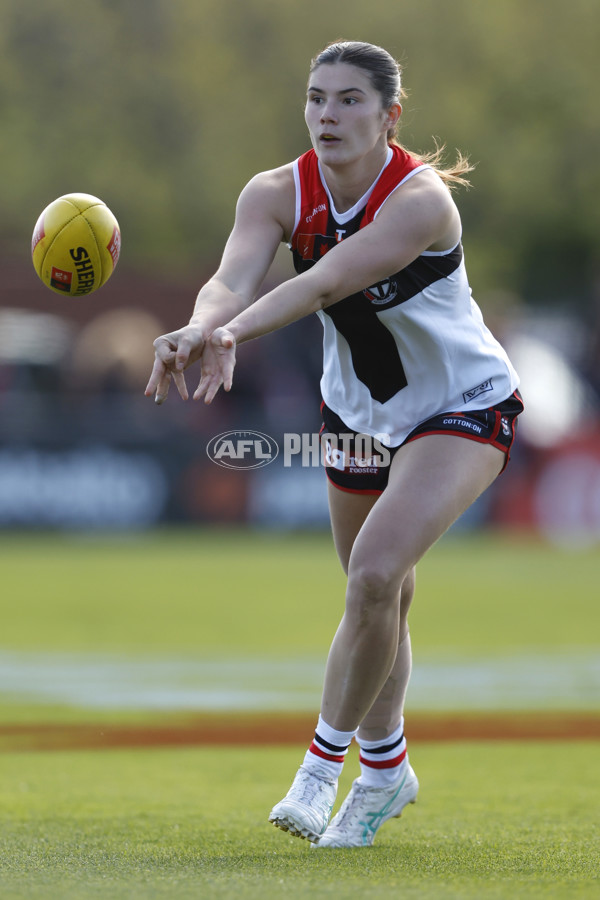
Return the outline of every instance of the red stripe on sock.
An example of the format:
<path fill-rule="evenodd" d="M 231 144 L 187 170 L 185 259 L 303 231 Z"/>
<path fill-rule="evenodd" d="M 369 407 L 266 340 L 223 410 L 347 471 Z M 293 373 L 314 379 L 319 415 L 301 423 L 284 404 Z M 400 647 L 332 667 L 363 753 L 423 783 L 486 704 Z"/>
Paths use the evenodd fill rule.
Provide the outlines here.
<path fill-rule="evenodd" d="M 365 759 L 361 753 L 359 756 L 360 763 L 375 769 L 384 769 L 393 768 L 399 766 L 406 756 L 407 750 L 405 749 L 400 755 L 392 759 L 386 760 L 375 760 Z"/>
<path fill-rule="evenodd" d="M 319 757 L 328 761 L 334 762 L 343 763 L 345 759 L 345 755 L 336 755 L 328 754 L 323 751 L 313 742 L 310 746 L 309 749 L 310 752 Z"/>

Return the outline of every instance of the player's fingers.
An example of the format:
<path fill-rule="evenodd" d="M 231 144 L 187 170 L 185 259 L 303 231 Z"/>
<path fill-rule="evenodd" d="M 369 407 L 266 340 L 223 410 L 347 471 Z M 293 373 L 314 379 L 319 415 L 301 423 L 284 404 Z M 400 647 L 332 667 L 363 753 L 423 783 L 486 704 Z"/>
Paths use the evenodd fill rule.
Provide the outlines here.
<path fill-rule="evenodd" d="M 193 400 L 195 401 L 201 399 L 205 392 L 207 387 L 204 383 L 204 378 L 201 378 L 199 383 L 193 394 Z"/>
<path fill-rule="evenodd" d="M 176 371 L 183 372 L 189 361 L 190 354 L 192 349 L 192 344 L 190 340 L 184 336 L 181 336 L 178 341 L 174 356 L 174 367 Z"/>
<path fill-rule="evenodd" d="M 171 373 L 166 369 L 163 376 L 159 381 L 156 387 L 155 396 L 155 404 L 161 405 L 167 398 L 171 380 Z"/>
<path fill-rule="evenodd" d="M 159 359 L 166 365 L 173 364 L 175 352 L 177 348 L 177 342 L 172 339 L 172 335 L 168 334 L 159 336 L 153 343 L 157 359 Z"/>
<path fill-rule="evenodd" d="M 145 396 L 151 396 L 154 394 L 165 375 L 166 369 L 162 361 L 157 357 L 154 362 L 149 380 L 144 392 Z"/>
<path fill-rule="evenodd" d="M 215 376 L 203 370 L 200 380 L 196 389 L 193 395 L 193 400 L 198 400 L 202 398 L 206 393 L 212 381 Z"/>
<path fill-rule="evenodd" d="M 235 344 L 235 340 L 231 334 L 226 331 L 221 337 L 220 342 L 221 346 L 227 350 L 229 350 L 233 348 Z"/>
<path fill-rule="evenodd" d="M 219 337 L 219 342 L 222 349 L 219 355 L 220 366 L 223 386 L 225 391 L 230 391 L 232 386 L 233 374 L 236 363 L 236 343 L 235 339 L 231 333 L 223 329 Z"/>
<path fill-rule="evenodd" d="M 182 342 L 174 333 L 160 336 L 154 341 L 155 355 L 155 360 L 151 376 L 145 391 L 146 396 L 155 395 L 155 402 L 160 405 L 167 399 L 172 376 L 181 397 L 187 401 L 188 397 L 187 388 L 183 374 L 183 369 L 189 356 L 189 348 L 185 341 L 181 349 Z"/>
<path fill-rule="evenodd" d="M 223 382 L 220 376 L 213 376 L 209 381 L 209 383 L 205 392 L 204 399 L 205 404 L 210 405 L 218 392 L 220 387 Z"/>
<path fill-rule="evenodd" d="M 177 388 L 180 395 L 183 400 L 188 400 L 189 396 L 185 379 L 183 372 L 175 370 L 172 374 Z"/>
<path fill-rule="evenodd" d="M 221 347 L 226 350 L 231 350 L 235 345 L 235 339 L 232 333 L 223 327 L 218 327 L 212 334 L 211 340 L 218 351 Z"/>
<path fill-rule="evenodd" d="M 208 371 L 204 370 L 197 388 L 193 395 L 193 400 L 199 400 L 203 398 L 206 404 L 210 404 L 216 395 L 222 383 L 222 379 L 221 374 L 217 371 Z"/>
<path fill-rule="evenodd" d="M 227 357 L 223 362 L 222 367 L 223 387 L 226 392 L 230 391 L 232 386 L 234 367 L 235 369 L 235 357 Z"/>

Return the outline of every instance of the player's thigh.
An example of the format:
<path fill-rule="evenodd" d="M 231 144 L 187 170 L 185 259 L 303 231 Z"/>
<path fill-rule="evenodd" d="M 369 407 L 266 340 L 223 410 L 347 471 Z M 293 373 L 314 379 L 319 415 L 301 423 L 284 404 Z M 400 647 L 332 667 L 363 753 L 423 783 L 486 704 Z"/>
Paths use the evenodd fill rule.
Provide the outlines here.
<path fill-rule="evenodd" d="M 366 577 L 382 586 L 398 584 L 427 550 L 497 477 L 504 463 L 504 453 L 490 445 L 451 435 L 427 435 L 400 448 L 392 461 L 388 486 L 369 514 L 353 546 L 349 574 L 354 577 Z"/>
<path fill-rule="evenodd" d="M 345 491 L 328 482 L 328 498 L 331 524 L 334 543 L 344 571 L 348 572 L 348 564 L 354 541 L 364 522 L 380 495 Z"/>

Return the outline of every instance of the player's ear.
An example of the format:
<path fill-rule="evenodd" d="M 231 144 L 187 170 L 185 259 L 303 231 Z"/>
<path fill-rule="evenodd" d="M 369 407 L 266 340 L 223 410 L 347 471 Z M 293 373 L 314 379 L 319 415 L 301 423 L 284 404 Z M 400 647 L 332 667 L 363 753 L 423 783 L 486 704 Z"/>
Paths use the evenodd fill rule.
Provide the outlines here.
<path fill-rule="evenodd" d="M 386 117 L 385 126 L 388 130 L 391 128 L 395 128 L 399 120 L 402 113 L 402 107 L 400 103 L 394 103 L 389 108 L 386 113 Z"/>

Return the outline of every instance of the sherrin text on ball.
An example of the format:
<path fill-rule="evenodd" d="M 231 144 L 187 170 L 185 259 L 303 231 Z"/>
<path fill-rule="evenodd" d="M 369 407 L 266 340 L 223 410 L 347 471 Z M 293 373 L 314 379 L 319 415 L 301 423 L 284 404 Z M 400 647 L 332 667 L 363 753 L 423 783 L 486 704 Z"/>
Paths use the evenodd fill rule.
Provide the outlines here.
<path fill-rule="evenodd" d="M 80 297 L 90 294 L 102 286 L 112 274 L 119 258 L 121 246 L 121 236 L 117 219 L 103 201 L 87 193 L 72 193 L 60 197 L 47 206 L 40 215 L 34 229 L 31 248 L 33 264 L 37 274 L 45 285 L 62 296 Z"/>

